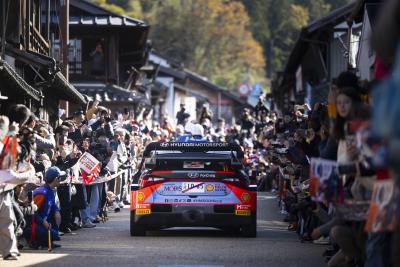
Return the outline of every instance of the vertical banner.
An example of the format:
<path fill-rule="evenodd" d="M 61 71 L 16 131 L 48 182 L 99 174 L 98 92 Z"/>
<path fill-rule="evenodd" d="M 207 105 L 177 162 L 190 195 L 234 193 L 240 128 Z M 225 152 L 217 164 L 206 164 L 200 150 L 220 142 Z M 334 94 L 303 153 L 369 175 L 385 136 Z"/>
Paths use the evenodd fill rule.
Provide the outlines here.
<path fill-rule="evenodd" d="M 342 187 L 341 181 L 337 173 L 337 162 L 335 161 L 327 160 L 319 158 L 312 158 L 310 165 L 310 194 L 315 201 L 341 202 L 343 200 L 340 193 L 341 193 Z"/>
<path fill-rule="evenodd" d="M 396 212 L 398 208 L 399 203 L 396 203 L 396 197 L 399 193 L 392 179 L 385 181 L 377 181 L 374 186 L 366 224 L 364 229 L 368 232 L 376 232 L 393 231 L 396 226 Z"/>

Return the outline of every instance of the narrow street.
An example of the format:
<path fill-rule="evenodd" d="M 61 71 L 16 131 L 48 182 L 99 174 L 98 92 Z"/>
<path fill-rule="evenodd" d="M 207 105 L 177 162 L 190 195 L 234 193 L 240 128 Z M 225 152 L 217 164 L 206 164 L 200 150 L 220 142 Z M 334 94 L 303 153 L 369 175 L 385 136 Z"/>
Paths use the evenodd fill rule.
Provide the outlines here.
<path fill-rule="evenodd" d="M 21 250 L 22 254 L 19 262 L 8 262 L 0 261 L 0 266 L 4 267 L 31 266 L 104 266 L 181 267 L 187 266 L 196 267 L 264 266 L 284 266 L 297 267 L 304 266 L 311 267 L 324 266 L 324 262 L 321 256 L 325 246 L 299 242 L 295 233 L 286 231 L 287 224 L 282 222 L 278 209 L 276 198 L 266 193 L 260 193 L 258 199 L 259 210 L 258 217 L 258 237 L 254 239 L 230 236 L 224 232 L 212 229 L 183 229 L 183 228 L 151 232 L 145 237 L 130 237 L 129 232 L 129 209 L 124 209 L 119 213 L 110 213 L 110 219 L 107 223 L 98 225 L 95 229 L 80 229 L 76 235 L 65 235 L 60 243 L 63 247 L 50 253 L 43 251 Z"/>

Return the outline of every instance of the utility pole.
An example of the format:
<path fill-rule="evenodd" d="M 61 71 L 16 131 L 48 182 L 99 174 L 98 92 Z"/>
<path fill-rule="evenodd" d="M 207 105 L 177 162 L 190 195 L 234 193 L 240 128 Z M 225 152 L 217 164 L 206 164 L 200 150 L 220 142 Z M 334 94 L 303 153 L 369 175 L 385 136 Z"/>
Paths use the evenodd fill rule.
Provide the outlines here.
<path fill-rule="evenodd" d="M 62 65 L 62 73 L 68 82 L 69 80 L 69 64 L 68 57 L 69 49 L 68 45 L 69 41 L 69 0 L 60 0 L 61 5 L 60 16 L 60 38 L 59 36 L 60 44 L 60 53 Z M 66 118 L 69 114 L 69 105 L 68 101 L 60 101 L 60 108 L 65 109 Z"/>
<path fill-rule="evenodd" d="M 6 9 L 6 1 L 4 0 L 2 2 L 2 28 L 1 45 L 1 59 L 3 59 L 5 54 L 5 47 L 6 41 L 5 43 L 6 29 L 6 14 L 7 16 Z"/>
<path fill-rule="evenodd" d="M 51 47 L 51 36 L 50 38 L 51 30 L 51 0 L 47 0 L 46 3 L 46 24 L 47 22 L 46 29 L 46 37 L 48 42 L 50 46 Z M 50 47 L 50 51 L 51 49 Z"/>

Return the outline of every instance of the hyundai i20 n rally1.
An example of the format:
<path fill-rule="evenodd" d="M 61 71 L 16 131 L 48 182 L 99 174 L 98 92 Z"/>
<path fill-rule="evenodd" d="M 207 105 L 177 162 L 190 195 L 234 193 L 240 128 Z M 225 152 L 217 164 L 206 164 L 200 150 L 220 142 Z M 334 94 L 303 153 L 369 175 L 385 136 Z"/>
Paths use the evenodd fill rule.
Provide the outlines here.
<path fill-rule="evenodd" d="M 149 144 L 146 148 L 136 177 L 138 177 L 137 184 L 131 185 L 131 207 L 130 230 L 132 236 L 145 235 L 146 230 L 162 229 L 172 227 L 213 227 L 240 233 L 246 237 L 256 237 L 257 195 L 255 186 L 251 184 L 249 178 L 242 169 L 243 152 L 238 145 L 226 143 L 188 142 L 181 143 L 177 142 L 155 143 Z"/>

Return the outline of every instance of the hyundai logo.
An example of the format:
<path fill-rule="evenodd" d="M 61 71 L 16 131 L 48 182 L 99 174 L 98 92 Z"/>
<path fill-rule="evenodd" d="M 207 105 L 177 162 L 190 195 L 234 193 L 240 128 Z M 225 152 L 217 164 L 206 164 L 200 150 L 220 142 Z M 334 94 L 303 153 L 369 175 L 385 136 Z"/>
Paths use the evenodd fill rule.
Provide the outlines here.
<path fill-rule="evenodd" d="M 160 147 L 167 147 L 170 145 L 166 142 L 162 142 L 160 145 Z"/>
<path fill-rule="evenodd" d="M 199 177 L 199 173 L 188 173 L 188 177 L 191 178 L 198 178 Z"/>

